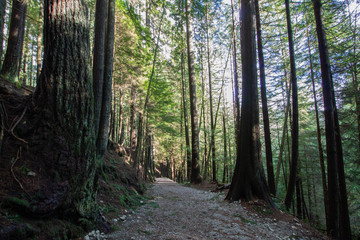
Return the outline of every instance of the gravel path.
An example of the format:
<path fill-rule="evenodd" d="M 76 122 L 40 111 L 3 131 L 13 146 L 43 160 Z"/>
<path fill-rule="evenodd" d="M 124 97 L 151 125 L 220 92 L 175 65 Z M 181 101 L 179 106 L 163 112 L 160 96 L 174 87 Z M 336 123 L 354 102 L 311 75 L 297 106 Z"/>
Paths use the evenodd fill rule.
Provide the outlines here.
<path fill-rule="evenodd" d="M 296 219 L 297 218 L 288 217 L 284 220 L 261 216 L 255 212 L 248 210 L 238 202 L 230 203 L 223 200 L 224 196 L 217 193 L 210 192 L 182 186 L 166 178 L 158 178 L 155 184 L 148 190 L 147 195 L 154 198 L 138 208 L 121 217 L 123 221 L 119 226 L 120 230 L 111 234 L 107 235 L 107 239 L 133 239 L 137 240 L 144 239 L 163 240 L 170 239 L 191 239 L 195 240 L 210 239 L 311 239 L 324 239 L 324 237 Z"/>

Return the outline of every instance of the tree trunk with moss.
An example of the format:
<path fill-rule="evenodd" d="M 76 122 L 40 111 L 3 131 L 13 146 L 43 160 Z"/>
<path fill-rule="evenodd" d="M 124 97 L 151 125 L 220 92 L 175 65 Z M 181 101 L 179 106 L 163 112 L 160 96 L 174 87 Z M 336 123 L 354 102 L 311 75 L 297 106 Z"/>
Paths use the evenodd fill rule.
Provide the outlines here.
<path fill-rule="evenodd" d="M 43 135 L 42 150 L 37 156 L 51 166 L 49 172 L 52 176 L 54 185 L 48 187 L 58 201 L 53 208 L 61 210 L 62 214 L 74 217 L 88 217 L 96 211 L 95 173 L 98 165 L 95 154 L 95 141 L 92 80 L 90 72 L 90 54 L 88 8 L 85 0 L 44 0 L 44 56 L 43 67 L 36 90 L 34 98 L 38 112 L 41 117 L 39 133 Z"/>

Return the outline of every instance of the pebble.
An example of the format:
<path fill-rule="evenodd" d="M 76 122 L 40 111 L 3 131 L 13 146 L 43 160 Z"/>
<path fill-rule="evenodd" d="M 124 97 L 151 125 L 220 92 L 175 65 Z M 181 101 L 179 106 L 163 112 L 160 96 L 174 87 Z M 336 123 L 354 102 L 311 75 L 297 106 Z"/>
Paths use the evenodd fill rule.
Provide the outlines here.
<path fill-rule="evenodd" d="M 120 220 L 125 221 L 126 219 L 126 215 L 122 215 L 120 218 Z"/>

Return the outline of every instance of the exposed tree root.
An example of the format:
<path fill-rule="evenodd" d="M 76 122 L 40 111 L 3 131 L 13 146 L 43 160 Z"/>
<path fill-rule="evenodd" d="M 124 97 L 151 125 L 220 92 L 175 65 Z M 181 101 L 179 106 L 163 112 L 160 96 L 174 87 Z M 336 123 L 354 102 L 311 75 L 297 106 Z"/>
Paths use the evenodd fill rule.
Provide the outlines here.
<path fill-rule="evenodd" d="M 11 170 L 10 168 L 12 175 L 17 183 L 18 183 L 22 190 L 26 193 L 29 198 L 30 196 L 25 190 L 23 186 L 19 180 L 17 178 L 14 172 L 13 168 L 16 163 L 20 158 L 21 154 L 21 147 L 20 147 L 17 153 L 16 159 L 14 161 L 11 166 Z"/>

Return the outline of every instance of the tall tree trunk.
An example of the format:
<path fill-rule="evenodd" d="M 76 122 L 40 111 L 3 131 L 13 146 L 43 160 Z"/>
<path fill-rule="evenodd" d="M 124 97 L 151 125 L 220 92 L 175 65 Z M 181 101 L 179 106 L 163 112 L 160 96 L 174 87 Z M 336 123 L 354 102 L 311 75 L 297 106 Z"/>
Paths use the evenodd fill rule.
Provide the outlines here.
<path fill-rule="evenodd" d="M 268 111 L 266 91 L 265 68 L 263 53 L 262 40 L 261 29 L 260 16 L 258 0 L 255 0 L 256 21 L 257 37 L 258 54 L 260 74 L 261 96 L 262 104 L 262 108 L 264 127 L 264 133 L 266 153 L 266 159 L 267 173 L 269 190 L 271 194 L 276 195 L 276 190 L 275 186 L 274 173 L 272 155 L 270 128 Z"/>
<path fill-rule="evenodd" d="M 40 7 L 39 14 L 39 30 L 37 38 L 37 51 L 36 60 L 37 66 L 36 79 L 39 79 L 41 71 L 42 55 L 42 49 L 43 33 L 42 29 L 43 25 L 43 14 L 44 10 L 43 8 L 43 4 L 40 0 L 40 4 L 39 9 Z"/>
<path fill-rule="evenodd" d="M 19 0 L 14 0 L 13 3 L 11 15 L 11 20 L 10 25 L 8 42 L 5 57 L 0 74 L 11 82 L 19 82 L 18 76 L 20 67 L 23 45 L 24 38 L 25 32 L 25 23 L 27 7 L 27 2 Z"/>
<path fill-rule="evenodd" d="M 328 195 L 326 180 L 325 164 L 323 146 L 321 138 L 321 131 L 320 127 L 319 114 L 317 100 L 316 96 L 315 81 L 312 58 L 310 47 L 310 42 L 308 30 L 307 28 L 307 37 L 308 51 L 309 59 L 310 75 L 312 83 L 312 87 L 314 102 L 315 112 L 317 131 L 317 138 L 319 155 L 319 159 L 320 163 L 322 180 L 322 184 L 324 199 L 325 216 L 326 220 L 327 226 L 329 225 L 328 220 Z"/>
<path fill-rule="evenodd" d="M 22 82 L 25 86 L 27 83 L 28 67 L 28 53 L 27 51 L 29 50 L 26 50 L 24 57 L 23 66 L 23 73 Z"/>
<path fill-rule="evenodd" d="M 123 91 L 121 86 L 119 86 L 119 97 L 118 110 L 119 114 L 118 123 L 118 133 L 117 131 L 118 138 L 118 142 L 121 146 L 121 136 L 123 133 L 122 134 L 123 117 L 123 104 L 122 99 L 123 95 Z"/>
<path fill-rule="evenodd" d="M 285 146 L 286 135 L 288 127 L 288 117 L 290 109 L 290 100 L 291 96 L 290 91 L 290 87 L 286 89 L 286 97 L 285 114 L 283 126 L 282 130 L 282 135 L 279 148 L 279 154 L 277 168 L 276 173 L 275 184 L 275 188 L 277 189 L 280 173 L 280 168 L 283 163 L 284 148 Z M 285 81 L 287 81 L 287 73 L 285 69 Z M 286 182 L 285 180 L 285 185 L 287 185 Z"/>
<path fill-rule="evenodd" d="M 347 195 L 346 184 L 344 165 L 343 158 L 343 153 L 341 135 L 337 109 L 336 104 L 333 84 L 332 77 L 331 79 L 332 98 L 334 109 L 335 130 L 336 146 L 336 152 L 338 172 L 339 190 L 339 206 L 340 220 L 339 218 L 340 235 L 343 240 L 351 240 L 351 229 L 349 215 Z M 330 72 L 330 78 L 331 76 L 331 70 Z"/>
<path fill-rule="evenodd" d="M 296 215 L 299 219 L 303 219 L 302 212 L 302 204 L 301 193 L 300 184 L 301 178 L 298 176 L 296 180 Z"/>
<path fill-rule="evenodd" d="M 68 214 L 72 217 L 82 216 L 87 217 L 96 210 L 95 172 L 98 164 L 96 159 L 95 146 L 94 119 L 92 103 L 93 99 L 92 81 L 90 71 L 90 54 L 88 8 L 86 2 L 82 0 L 45 0 L 44 5 L 45 12 L 44 35 L 44 57 L 42 73 L 34 95 L 34 100 L 39 110 L 41 126 L 38 132 L 44 134 L 45 138 L 40 146 L 43 151 L 39 158 L 51 165 L 52 169 L 56 169 L 57 174 L 54 174 L 54 184 L 47 189 L 60 199 L 58 202 L 64 214 Z M 52 197 L 51 203 L 56 203 Z M 51 209 L 56 209 L 56 206 L 51 206 Z M 55 180 L 56 176 L 61 180 Z"/>
<path fill-rule="evenodd" d="M 98 136 L 99 127 L 100 123 L 100 118 L 102 106 L 104 79 L 105 48 L 106 28 L 105 29 L 106 24 L 107 0 L 96 0 L 95 22 L 95 26 L 94 34 L 95 32 L 93 51 L 93 73 L 94 105 L 95 129 L 96 136 Z"/>
<path fill-rule="evenodd" d="M 130 133 L 129 146 L 133 149 L 136 145 L 136 133 L 135 124 L 136 106 L 136 88 L 134 84 L 132 84 L 131 89 L 131 93 L 130 113 L 130 123 L 129 121 L 130 129 Z"/>
<path fill-rule="evenodd" d="M 226 173 L 228 170 L 228 164 L 227 147 L 227 142 L 226 125 L 225 110 L 224 108 L 223 119 L 223 129 L 224 151 L 224 164 L 223 181 L 222 180 L 223 184 L 226 180 Z"/>
<path fill-rule="evenodd" d="M 97 145 L 97 152 L 99 156 L 103 156 L 107 148 L 108 141 L 109 135 L 109 121 L 111 109 L 112 89 L 113 62 L 114 35 L 115 17 L 115 0 L 108 0 L 107 3 L 108 8 L 107 13 L 107 22 L 105 44 L 104 74 L 103 81 L 103 91 L 102 96 L 100 117 L 99 122 L 99 126 L 96 145 Z"/>
<path fill-rule="evenodd" d="M 3 49 L 4 35 L 4 29 L 5 19 L 6 7 L 7 1 L 3 0 L 4 1 L 0 1 L 0 65 L 1 67 L 1 62 L 3 53 Z"/>
<path fill-rule="evenodd" d="M 256 197 L 263 199 L 273 206 L 267 187 L 264 172 L 262 166 L 260 152 L 261 152 L 260 141 L 258 93 L 257 82 L 255 30 L 254 22 L 255 18 L 254 0 L 241 0 L 241 11 L 240 15 L 241 33 L 240 31 L 241 39 L 242 73 L 242 101 L 240 129 L 240 140 L 237 144 L 237 153 L 235 170 L 231 185 L 226 199 L 235 201 L 241 199 L 248 201 Z"/>
<path fill-rule="evenodd" d="M 191 141 L 192 151 L 191 174 L 191 183 L 200 183 L 202 180 L 200 174 L 200 167 L 198 163 L 199 161 L 199 143 L 198 120 L 198 115 L 196 101 L 196 84 L 194 62 L 194 53 L 192 47 L 192 41 L 193 36 L 191 18 L 192 0 L 185 0 L 186 9 L 186 25 L 187 47 L 188 62 L 189 82 L 190 103 L 191 127 Z"/>
<path fill-rule="evenodd" d="M 186 90 L 186 86 L 184 68 L 184 55 L 185 54 L 181 53 L 181 72 L 182 78 L 181 76 L 182 90 L 183 112 L 184 116 L 184 123 L 185 135 L 186 155 L 186 162 L 187 166 L 186 175 L 187 180 L 190 180 L 191 174 L 191 157 L 190 138 L 188 122 L 188 114 L 186 96 L 187 91 Z"/>
<path fill-rule="evenodd" d="M 202 114 L 204 125 L 204 136 L 204 145 L 203 162 L 202 167 L 203 165 L 203 181 L 206 181 L 208 176 L 209 162 L 207 144 L 207 137 L 206 118 L 206 113 L 205 115 L 206 110 L 205 105 L 206 107 L 205 98 L 206 93 L 205 86 L 205 80 L 203 74 L 203 68 L 202 70 L 202 108 L 203 116 Z"/>
<path fill-rule="evenodd" d="M 322 85 L 323 90 L 325 123 L 327 160 L 328 170 L 328 206 L 329 212 L 328 216 L 329 220 L 328 232 L 333 238 L 346 239 L 351 239 L 351 232 L 348 211 L 346 188 L 342 150 L 340 130 L 336 107 L 329 57 L 325 31 L 322 20 L 321 11 L 321 0 L 313 0 L 314 11 L 318 41 L 321 67 Z"/>
<path fill-rule="evenodd" d="M 208 72 L 209 92 L 209 106 L 210 114 L 211 140 L 210 147 L 212 154 L 212 179 L 215 183 L 216 181 L 216 162 L 215 141 L 215 134 L 214 123 L 212 93 L 212 84 L 211 73 L 210 52 L 210 44 L 209 33 L 208 4 L 206 4 L 206 38 L 207 54 Z"/>
<path fill-rule="evenodd" d="M 288 186 L 287 193 L 285 199 L 285 205 L 288 210 L 290 208 L 293 197 L 296 181 L 297 176 L 298 160 L 298 140 L 299 136 L 298 115 L 298 103 L 297 82 L 296 75 L 295 56 L 293 36 L 292 28 L 291 23 L 290 6 L 289 0 L 285 0 L 286 12 L 287 28 L 289 45 L 290 65 L 290 71 L 292 95 L 292 122 L 291 135 L 292 141 L 290 173 Z"/>
<path fill-rule="evenodd" d="M 240 100 L 239 93 L 239 84 L 237 68 L 238 68 L 237 64 L 237 60 L 236 39 L 235 27 L 234 12 L 234 8 L 233 1 L 231 0 L 232 14 L 232 41 L 233 57 L 232 55 L 233 63 L 233 84 L 234 90 L 233 88 L 234 96 L 234 109 L 235 115 L 235 130 L 236 146 L 239 146 L 240 142 L 240 103 L 239 98 Z"/>

